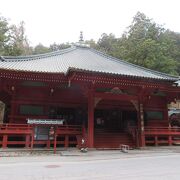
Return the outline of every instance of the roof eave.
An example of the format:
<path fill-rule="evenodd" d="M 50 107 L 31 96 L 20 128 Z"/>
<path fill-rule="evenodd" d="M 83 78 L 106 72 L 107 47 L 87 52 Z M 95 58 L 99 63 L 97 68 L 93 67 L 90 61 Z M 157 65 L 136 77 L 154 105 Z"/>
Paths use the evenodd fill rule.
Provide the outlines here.
<path fill-rule="evenodd" d="M 103 72 L 97 71 L 93 71 L 81 69 L 76 68 L 72 67 L 69 67 L 66 73 L 65 74 L 67 77 L 69 73 L 72 72 L 83 72 L 90 73 L 103 74 L 116 76 L 120 77 L 124 77 L 138 79 L 146 79 L 159 81 L 170 82 L 174 83 L 174 82 L 178 80 L 175 78 L 171 78 L 173 79 L 169 78 L 164 79 L 166 78 L 159 78 L 147 77 L 143 76 L 145 77 L 141 76 L 143 77 L 138 76 L 128 75 L 113 73 Z"/>

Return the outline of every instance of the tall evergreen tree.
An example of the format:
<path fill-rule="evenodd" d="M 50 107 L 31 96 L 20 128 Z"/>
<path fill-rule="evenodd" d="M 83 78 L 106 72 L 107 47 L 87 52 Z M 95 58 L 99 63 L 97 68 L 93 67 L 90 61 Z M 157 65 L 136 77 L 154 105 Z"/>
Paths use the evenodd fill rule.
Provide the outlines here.
<path fill-rule="evenodd" d="M 5 17 L 0 16 L 0 55 L 4 55 L 7 47 L 8 45 L 8 43 L 10 39 L 10 30 L 7 19 L 3 18 Z"/>
<path fill-rule="evenodd" d="M 138 12 L 133 19 L 132 24 L 127 28 L 127 32 L 124 33 L 121 38 L 115 38 L 115 36 L 103 34 L 101 38 L 99 39 L 98 44 L 100 48 L 99 49 L 108 53 L 113 56 L 123 59 L 135 64 L 152 69 L 163 72 L 172 74 L 177 75 L 178 73 L 177 67 L 178 63 L 175 59 L 173 50 L 175 46 L 175 41 L 168 35 L 166 30 L 161 26 L 157 24 L 150 19 L 145 16 L 145 14 Z"/>
<path fill-rule="evenodd" d="M 9 50 L 8 54 L 11 55 L 27 55 L 32 54 L 32 49 L 29 44 L 29 42 L 26 35 L 25 34 L 25 24 L 22 20 L 19 25 L 12 25 L 11 28 L 11 39 L 9 45 Z"/>

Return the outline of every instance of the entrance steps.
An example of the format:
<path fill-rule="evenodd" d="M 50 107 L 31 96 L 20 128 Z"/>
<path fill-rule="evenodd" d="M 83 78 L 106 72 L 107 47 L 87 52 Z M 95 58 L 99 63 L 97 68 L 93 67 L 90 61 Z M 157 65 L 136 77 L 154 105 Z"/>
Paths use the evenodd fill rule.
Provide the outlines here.
<path fill-rule="evenodd" d="M 132 138 L 128 133 L 124 132 L 107 132 L 99 131 L 95 131 L 94 142 L 95 149 L 96 148 L 111 148 L 115 149 L 116 148 L 120 148 L 121 143 L 122 144 L 129 145 L 130 148 L 134 148 L 135 147 L 135 143 Z"/>

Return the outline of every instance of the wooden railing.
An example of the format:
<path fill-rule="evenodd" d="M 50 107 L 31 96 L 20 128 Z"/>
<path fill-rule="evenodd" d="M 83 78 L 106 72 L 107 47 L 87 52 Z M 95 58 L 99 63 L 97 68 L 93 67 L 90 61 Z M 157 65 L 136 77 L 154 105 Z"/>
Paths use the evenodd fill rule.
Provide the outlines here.
<path fill-rule="evenodd" d="M 171 135 L 175 134 L 180 135 L 180 128 L 178 127 L 145 127 L 145 135 L 157 134 L 158 136 L 158 134 L 163 135 L 163 134 L 167 135 L 171 134 Z"/>
<path fill-rule="evenodd" d="M 78 136 L 81 136 L 79 135 L 83 136 L 83 130 L 82 126 L 76 125 L 59 125 L 61 126 L 57 126 L 55 129 L 54 139 L 53 143 L 54 145 L 54 153 L 56 153 L 56 148 L 58 143 L 57 140 L 58 136 L 62 136 L 62 134 L 65 138 L 64 146 L 67 147 L 68 147 L 69 143 L 69 137 L 71 136 L 75 136 L 76 138 L 76 142 L 78 145 Z"/>
<path fill-rule="evenodd" d="M 26 148 L 33 147 L 34 136 L 34 132 L 33 127 L 29 126 L 31 125 L 23 124 L 1 124 L 0 127 L 0 136 L 2 139 L 1 141 L 0 139 L 0 143 L 4 149 L 5 148 L 8 146 L 6 145 L 25 145 Z M 22 140 L 17 140 L 17 138 L 15 138 L 14 137 L 18 137 Z M 13 139 L 9 140 L 10 136 L 12 139 L 12 137 L 15 139 Z"/>
<path fill-rule="evenodd" d="M 73 142 L 71 142 L 69 141 L 69 137 L 73 136 L 75 137 L 79 136 L 83 136 L 83 128 L 82 126 L 74 125 L 54 125 L 54 131 L 53 140 L 49 139 L 50 140 L 44 140 L 39 141 L 34 140 L 34 128 L 37 126 L 47 126 L 51 127 L 53 125 L 37 125 L 19 124 L 0 124 L 0 145 L 2 145 L 2 148 L 6 148 L 9 145 L 23 145 L 27 148 L 31 147 L 32 149 L 35 143 L 36 144 L 43 144 L 47 146 L 47 148 L 50 148 L 50 144 L 54 144 L 55 149 L 57 144 L 64 144 L 66 148 L 71 143 L 77 144 L 77 140 Z M 61 136 L 65 137 L 65 139 L 62 143 L 62 139 L 61 141 L 57 141 L 57 139 L 60 135 Z"/>
<path fill-rule="evenodd" d="M 144 133 L 141 132 L 144 137 L 145 141 L 145 145 L 150 145 L 154 146 L 163 145 L 173 145 L 180 144 L 180 128 L 178 127 L 145 127 L 144 129 Z M 128 127 L 128 132 L 132 137 L 134 141 L 135 142 L 137 147 L 141 145 L 139 143 L 140 131 L 136 128 L 138 127 Z"/>
<path fill-rule="evenodd" d="M 170 145 L 179 144 L 180 142 L 180 128 L 178 127 L 146 127 L 144 131 L 145 141 L 146 145 L 154 145 L 156 146 L 164 144 L 166 145 Z"/>
<path fill-rule="evenodd" d="M 82 126 L 76 125 L 60 125 L 56 127 L 55 132 L 56 130 L 56 135 L 77 135 L 82 134 Z"/>

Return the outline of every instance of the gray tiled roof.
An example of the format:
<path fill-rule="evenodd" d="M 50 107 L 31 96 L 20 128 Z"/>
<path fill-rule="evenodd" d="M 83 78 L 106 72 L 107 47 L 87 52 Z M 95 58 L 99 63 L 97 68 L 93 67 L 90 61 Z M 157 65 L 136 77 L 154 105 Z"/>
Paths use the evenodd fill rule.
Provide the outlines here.
<path fill-rule="evenodd" d="M 71 70 L 91 71 L 94 72 L 114 74 L 126 76 L 157 79 L 177 81 L 178 79 L 177 77 L 158 72 L 154 71 L 138 66 L 128 63 L 128 62 L 111 57 L 93 49 L 86 47 L 75 46 L 64 50 L 39 55 L 25 56 L 11 57 L 13 56 L 5 57 L 0 57 L 0 69 L 4 69 L 20 71 L 42 72 L 51 73 L 62 73 L 67 74 Z"/>
<path fill-rule="evenodd" d="M 176 83 L 178 84 L 179 87 L 180 85 L 180 81 L 179 79 Z"/>

